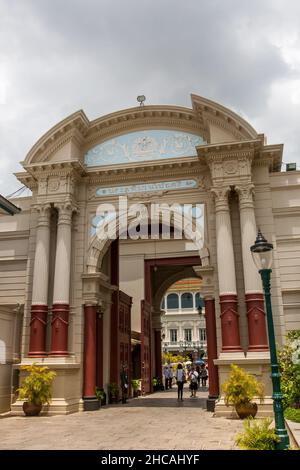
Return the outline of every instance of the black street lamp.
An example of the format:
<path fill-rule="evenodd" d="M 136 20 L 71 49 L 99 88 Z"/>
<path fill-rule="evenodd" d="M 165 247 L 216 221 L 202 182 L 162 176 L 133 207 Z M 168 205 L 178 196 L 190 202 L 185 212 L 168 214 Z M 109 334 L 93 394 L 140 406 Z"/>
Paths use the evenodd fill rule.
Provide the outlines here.
<path fill-rule="evenodd" d="M 290 447 L 288 434 L 285 425 L 282 396 L 280 382 L 280 376 L 277 357 L 274 326 L 272 311 L 270 283 L 273 245 L 264 238 L 260 230 L 258 230 L 257 238 L 254 245 L 250 248 L 255 264 L 258 269 L 262 279 L 265 299 L 268 332 L 270 352 L 271 364 L 271 373 L 273 392 L 272 396 L 275 420 L 275 433 L 279 436 L 280 441 L 277 445 L 277 449 L 282 450 L 286 449 Z"/>

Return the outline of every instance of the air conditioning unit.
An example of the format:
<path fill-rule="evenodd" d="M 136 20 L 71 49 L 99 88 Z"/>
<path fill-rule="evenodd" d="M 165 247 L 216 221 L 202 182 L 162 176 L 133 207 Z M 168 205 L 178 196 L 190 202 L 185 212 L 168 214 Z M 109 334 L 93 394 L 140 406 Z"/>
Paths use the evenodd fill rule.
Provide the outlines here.
<path fill-rule="evenodd" d="M 286 171 L 296 171 L 297 167 L 296 169 L 296 163 L 287 163 L 286 166 Z"/>

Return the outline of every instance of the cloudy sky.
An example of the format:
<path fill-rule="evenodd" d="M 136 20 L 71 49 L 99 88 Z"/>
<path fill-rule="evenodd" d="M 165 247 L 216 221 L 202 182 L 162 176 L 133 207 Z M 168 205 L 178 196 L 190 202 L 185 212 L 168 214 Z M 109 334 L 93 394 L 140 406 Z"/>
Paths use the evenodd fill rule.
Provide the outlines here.
<path fill-rule="evenodd" d="M 233 109 L 247 119 L 259 132 L 267 135 L 269 143 L 284 143 L 284 162 L 296 161 L 300 170 L 300 0 L 57 0 L 0 0 L 0 193 L 6 196 L 22 186 L 11 173 L 22 170 L 19 163 L 41 135 L 63 118 L 79 109 L 83 109 L 90 120 L 107 113 L 137 105 L 136 98 L 138 94 L 146 94 L 146 104 L 173 104 L 191 107 L 190 94 L 194 93 L 209 98 Z"/>

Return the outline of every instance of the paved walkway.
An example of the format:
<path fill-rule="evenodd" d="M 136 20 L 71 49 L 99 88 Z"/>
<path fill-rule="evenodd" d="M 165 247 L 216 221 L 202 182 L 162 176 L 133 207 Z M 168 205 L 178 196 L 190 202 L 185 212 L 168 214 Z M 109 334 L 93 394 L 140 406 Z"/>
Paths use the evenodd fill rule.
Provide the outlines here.
<path fill-rule="evenodd" d="M 132 399 L 128 404 L 108 406 L 96 411 L 77 413 L 65 416 L 51 416 L 29 417 L 15 416 L 1 417 L 0 422 L 1 434 L 0 449 L 43 449 L 56 450 L 60 449 L 131 450 L 175 450 L 234 449 L 234 437 L 238 431 L 243 429 L 242 421 L 223 418 L 214 418 L 212 413 L 206 411 L 205 407 L 206 403 L 207 391 L 198 393 L 198 398 L 189 398 L 189 391 L 185 390 L 183 402 L 177 402 L 176 389 L 163 392 L 158 392 L 149 396 Z"/>

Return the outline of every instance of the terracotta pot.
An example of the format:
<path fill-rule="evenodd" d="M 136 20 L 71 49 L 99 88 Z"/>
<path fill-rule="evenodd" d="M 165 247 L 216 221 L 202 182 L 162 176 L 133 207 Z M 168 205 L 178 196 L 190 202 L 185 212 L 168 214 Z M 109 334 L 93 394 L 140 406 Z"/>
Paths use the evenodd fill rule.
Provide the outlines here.
<path fill-rule="evenodd" d="M 258 409 L 257 404 L 255 403 L 241 403 L 243 404 L 236 405 L 235 408 L 238 415 L 240 419 L 244 419 L 250 416 L 251 416 L 254 418 L 257 413 Z"/>
<path fill-rule="evenodd" d="M 23 410 L 26 416 L 38 416 L 40 412 L 42 409 L 42 405 L 38 405 L 33 403 L 25 402 L 23 404 Z"/>

